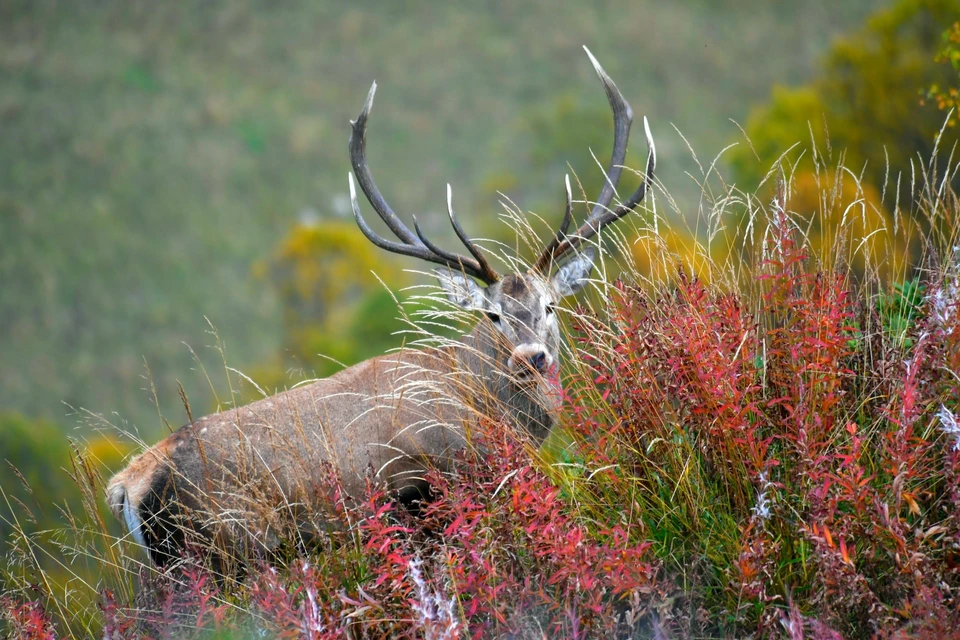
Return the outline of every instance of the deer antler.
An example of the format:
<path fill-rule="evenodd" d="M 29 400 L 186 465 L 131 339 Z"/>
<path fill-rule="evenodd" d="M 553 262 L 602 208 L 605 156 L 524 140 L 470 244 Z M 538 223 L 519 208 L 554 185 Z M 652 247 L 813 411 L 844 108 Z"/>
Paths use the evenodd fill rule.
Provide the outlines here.
<path fill-rule="evenodd" d="M 352 172 L 348 177 L 351 201 L 354 215 L 361 231 L 374 245 L 391 252 L 414 257 L 459 271 L 476 278 L 489 285 L 499 280 L 500 276 L 491 267 L 478 248 L 464 231 L 454 213 L 452 205 L 452 188 L 447 184 L 447 209 L 454 231 L 473 257 L 471 258 L 455 254 L 438 247 L 426 238 L 414 217 L 414 234 L 396 215 L 381 195 L 368 168 L 365 153 L 365 136 L 366 126 L 376 89 L 374 81 L 363 108 L 356 121 L 352 122 L 352 132 L 349 143 L 351 163 L 361 188 L 370 204 L 400 242 L 385 239 L 376 234 L 362 217 L 357 197 Z"/>
<path fill-rule="evenodd" d="M 637 207 L 644 198 L 649 187 L 652 183 L 656 160 L 656 150 L 646 117 L 643 121 L 648 150 L 648 156 L 644 180 L 630 197 L 612 210 L 608 209 L 616 190 L 622 172 L 633 115 L 630 107 L 612 80 L 589 50 L 583 47 L 604 87 L 614 117 L 614 144 L 610 162 L 606 174 L 607 179 L 594 207 L 584 224 L 571 235 L 565 234 L 571 220 L 571 198 L 569 176 L 566 180 L 567 208 L 563 221 L 556 235 L 535 263 L 534 269 L 543 272 L 549 270 L 552 264 L 571 249 L 576 249 L 580 244 L 596 235 L 602 228 L 618 220 Z"/>

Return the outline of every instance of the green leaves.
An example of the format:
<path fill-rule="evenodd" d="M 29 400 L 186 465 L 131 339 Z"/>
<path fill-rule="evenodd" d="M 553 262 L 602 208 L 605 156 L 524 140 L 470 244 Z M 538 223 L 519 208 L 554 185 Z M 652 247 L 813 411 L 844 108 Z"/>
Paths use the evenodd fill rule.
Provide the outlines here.
<path fill-rule="evenodd" d="M 909 349 L 913 346 L 914 341 L 909 335 L 915 327 L 916 323 L 921 316 L 925 287 L 921 284 L 919 276 L 911 280 L 900 283 L 894 283 L 892 292 L 880 294 L 877 301 L 877 310 L 881 318 L 884 332 L 896 346 Z"/>

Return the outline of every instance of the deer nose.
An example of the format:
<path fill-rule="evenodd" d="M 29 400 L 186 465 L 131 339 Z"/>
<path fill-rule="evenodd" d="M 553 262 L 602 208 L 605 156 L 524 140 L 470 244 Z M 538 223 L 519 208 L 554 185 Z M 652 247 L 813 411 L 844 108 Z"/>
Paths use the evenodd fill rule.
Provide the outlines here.
<path fill-rule="evenodd" d="M 538 372 L 542 372 L 545 367 L 547 358 L 545 352 L 540 351 L 529 358 L 529 362 Z"/>

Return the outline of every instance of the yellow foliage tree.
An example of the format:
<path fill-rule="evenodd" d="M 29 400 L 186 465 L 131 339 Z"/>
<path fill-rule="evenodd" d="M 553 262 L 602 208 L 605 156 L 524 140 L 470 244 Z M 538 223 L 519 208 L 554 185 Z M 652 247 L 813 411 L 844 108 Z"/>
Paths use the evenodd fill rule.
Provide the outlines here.
<path fill-rule="evenodd" d="M 847 171 L 841 169 L 828 172 L 798 171 L 795 175 L 787 207 L 805 238 L 812 255 L 827 267 L 850 267 L 857 275 L 873 269 L 883 279 L 893 276 L 900 279 L 908 260 L 908 249 L 903 233 L 896 232 L 903 221 L 896 220 L 882 204 L 880 191 L 870 183 L 861 181 Z"/>
<path fill-rule="evenodd" d="M 926 93 L 926 99 L 934 101 L 940 111 L 950 110 L 954 113 L 950 115 L 947 125 L 955 128 L 957 121 L 957 109 L 960 104 L 960 20 L 956 22 L 942 34 L 943 47 L 934 60 L 942 65 L 950 65 L 952 71 L 945 84 L 936 83 L 932 84 Z M 919 104 L 924 105 L 927 100 L 921 100 Z"/>
<path fill-rule="evenodd" d="M 713 281 L 715 264 L 722 263 L 726 255 L 725 247 L 715 246 L 708 248 L 691 233 L 665 225 L 660 228 L 658 233 L 651 230 L 640 232 L 630 244 L 630 252 L 629 259 L 633 262 L 631 271 L 659 282 L 670 281 L 682 269 L 684 273 L 708 282 Z"/>
<path fill-rule="evenodd" d="M 940 47 L 940 33 L 955 21 L 960 12 L 959 0 L 901 0 L 871 16 L 864 28 L 835 42 L 818 75 L 811 83 L 799 88 L 775 87 L 769 103 L 752 111 L 745 129 L 751 144 L 741 144 L 729 154 L 740 185 L 752 191 L 782 153 L 799 143 L 788 156 L 790 163 L 799 160 L 798 171 L 814 170 L 814 165 L 837 165 L 840 161 L 859 172 L 865 167 L 864 180 L 882 190 L 886 182 L 888 196 L 895 195 L 897 175 L 903 176 L 901 197 L 907 193 L 911 176 L 917 172 L 918 159 L 927 164 L 936 153 L 944 168 L 956 137 L 935 143 L 944 122 L 944 114 L 918 100 L 918 92 L 932 85 L 943 86 L 956 78 L 956 72 L 933 62 Z"/>
<path fill-rule="evenodd" d="M 351 221 L 326 221 L 315 225 L 295 225 L 278 245 L 271 259 L 255 266 L 255 274 L 267 280 L 274 289 L 282 304 L 285 335 L 282 354 L 272 363 L 255 372 L 254 378 L 271 390 L 286 386 L 290 379 L 286 371 L 293 369 L 302 370 L 304 375 L 317 376 L 329 375 L 340 368 L 339 363 L 347 364 L 381 353 L 400 341 L 392 334 L 402 326 L 397 319 L 399 312 L 391 293 L 408 282 L 407 276 L 390 256 L 372 245 Z"/>

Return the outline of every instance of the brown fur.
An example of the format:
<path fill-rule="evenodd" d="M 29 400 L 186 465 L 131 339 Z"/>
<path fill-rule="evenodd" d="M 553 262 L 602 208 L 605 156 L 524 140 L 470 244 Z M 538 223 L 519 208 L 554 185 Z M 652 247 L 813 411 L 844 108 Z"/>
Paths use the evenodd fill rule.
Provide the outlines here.
<path fill-rule="evenodd" d="M 157 507 L 170 501 L 168 493 L 188 509 L 191 528 L 212 528 L 234 541 L 273 547 L 280 520 L 302 520 L 314 506 L 329 478 L 328 464 L 336 468 L 346 496 L 362 496 L 370 470 L 394 492 L 423 488 L 423 473 L 430 466 L 448 470 L 453 454 L 469 444 L 469 433 L 482 419 L 505 420 L 525 430 L 539 444 L 552 426 L 557 401 L 555 390 L 538 377 L 516 380 L 506 363 L 514 351 L 505 327 L 497 330 L 489 320 L 483 320 L 458 344 L 442 349 L 418 350 L 408 349 L 362 362 L 331 376 L 240 407 L 199 418 L 141 454 L 111 480 L 106 491 L 111 509 L 122 520 L 125 501 L 145 523 L 160 517 Z M 531 276 L 505 277 L 504 287 L 514 294 L 506 298 L 492 285 L 490 295 L 500 300 L 498 310 L 505 314 L 530 316 L 532 309 L 544 307 L 538 288 L 510 281 Z M 555 329 L 537 340 L 552 343 L 553 359 L 558 345 Z M 527 336 L 532 329 L 519 325 L 510 331 Z"/>

